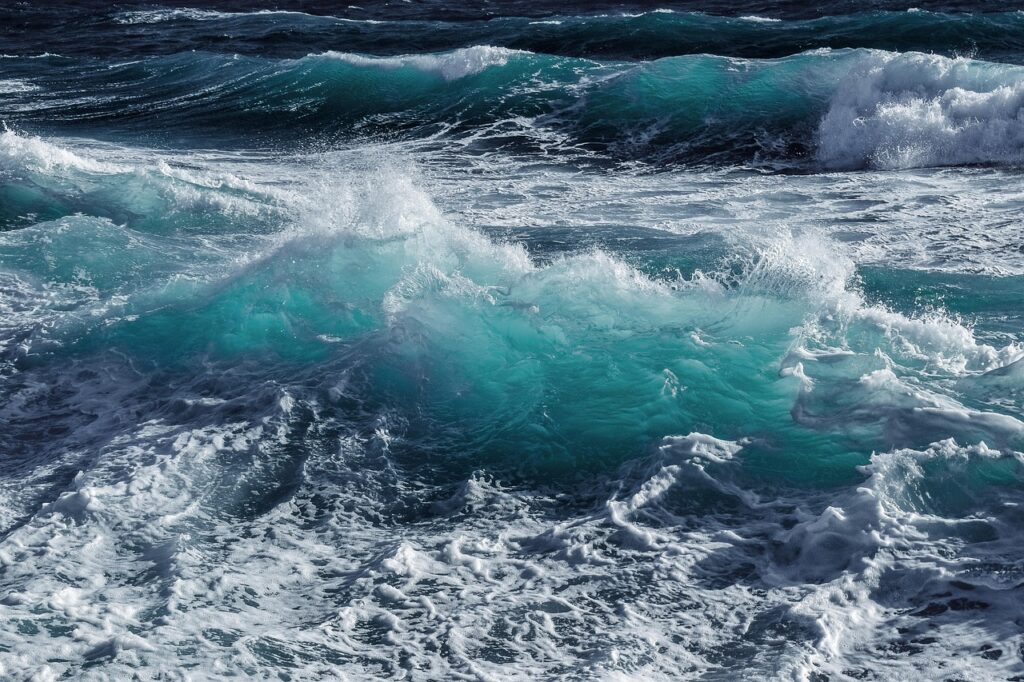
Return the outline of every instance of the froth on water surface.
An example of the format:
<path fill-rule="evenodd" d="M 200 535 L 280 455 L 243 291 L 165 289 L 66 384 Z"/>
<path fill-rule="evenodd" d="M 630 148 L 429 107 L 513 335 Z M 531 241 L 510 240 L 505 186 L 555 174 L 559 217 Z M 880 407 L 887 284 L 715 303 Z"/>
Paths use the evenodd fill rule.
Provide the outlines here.
<path fill-rule="evenodd" d="M 1015 679 L 1024 674 L 1021 628 L 1024 365 L 1020 71 L 1013 13 L 961 14 L 962 7 L 770 8 L 744 2 L 721 8 L 526 7 L 481 12 L 434 3 L 350 8 L 120 7 L 92 13 L 2 9 L 42 36 L 78 17 L 63 43 L 29 49 L 0 29 L 0 419 L 0 677 L 15 679 L 737 679 Z M 736 38 L 734 51 L 692 48 L 711 28 Z M 96 34 L 124 39 L 106 51 L 83 41 Z M 978 41 L 972 57 L 956 54 L 954 38 Z"/>

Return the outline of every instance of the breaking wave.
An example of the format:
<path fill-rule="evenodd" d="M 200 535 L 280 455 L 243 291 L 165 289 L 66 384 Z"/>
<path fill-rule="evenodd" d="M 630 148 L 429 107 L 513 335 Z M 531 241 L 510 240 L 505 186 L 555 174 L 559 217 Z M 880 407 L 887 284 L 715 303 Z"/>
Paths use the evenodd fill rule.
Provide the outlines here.
<path fill-rule="evenodd" d="M 89 125 L 113 117 L 141 125 L 226 131 L 246 122 L 255 135 L 359 138 L 464 139 L 480 149 L 541 150 L 657 162 L 735 163 L 795 161 L 839 169 L 1021 163 L 1024 141 L 1019 114 L 1024 77 L 1021 67 L 933 55 L 860 50 L 816 51 L 774 60 L 750 60 L 701 55 L 668 58 L 641 64 L 570 59 L 478 45 L 446 53 L 380 57 L 334 52 L 287 60 L 184 54 L 104 67 L 83 76 L 95 86 L 125 94 L 68 108 L 57 94 L 41 97 L 25 88 L 26 103 L 11 120 L 29 116 L 34 124 L 50 119 Z"/>

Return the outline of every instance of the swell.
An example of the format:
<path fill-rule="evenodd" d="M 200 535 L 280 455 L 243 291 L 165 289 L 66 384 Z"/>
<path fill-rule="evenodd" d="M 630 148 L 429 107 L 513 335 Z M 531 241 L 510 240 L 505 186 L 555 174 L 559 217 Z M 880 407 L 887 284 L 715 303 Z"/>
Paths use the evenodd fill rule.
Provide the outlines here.
<path fill-rule="evenodd" d="M 210 135 L 237 144 L 241 129 L 248 143 L 303 139 L 321 143 L 370 138 L 428 140 L 440 137 L 463 140 L 470 151 L 561 152 L 621 160 L 639 159 L 660 163 L 733 163 L 801 161 L 835 169 L 911 167 L 1020 162 L 1024 151 L 1024 125 L 1016 114 L 1024 100 L 1024 68 L 963 58 L 866 50 L 814 51 L 779 59 L 751 60 L 704 55 L 665 58 L 649 62 L 595 62 L 480 45 L 443 53 L 383 57 L 330 52 L 288 61 L 189 53 L 117 64 L 93 63 L 77 72 L 69 86 L 63 75 L 41 75 L 7 97 L 3 117 L 35 127 L 79 125 L 153 135 L 155 129 Z"/>
<path fill-rule="evenodd" d="M 727 17 L 713 12 L 600 10 L 592 6 L 576 16 L 562 8 L 532 16 L 487 16 L 453 20 L 447 17 L 398 18 L 395 8 L 381 17 L 368 17 L 365 12 L 336 16 L 289 11 L 220 11 L 196 9 L 152 9 L 115 11 L 104 17 L 74 22 L 73 15 L 53 26 L 52 21 L 33 27 L 35 34 L 53 32 L 51 43 L 63 54 L 96 55 L 94 41 L 89 38 L 100 31 L 109 41 L 111 34 L 122 37 L 110 49 L 125 49 L 127 54 L 163 54 L 193 50 L 238 52 L 244 54 L 296 58 L 312 50 L 327 51 L 343 44 L 348 51 L 387 54 L 442 51 L 483 44 L 565 56 L 610 59 L 647 59 L 703 53 L 752 58 L 773 58 L 817 48 L 861 48 L 935 52 L 949 56 L 968 53 L 992 59 L 1017 59 L 1024 50 L 1024 14 L 1018 12 L 864 11 L 825 16 L 777 18 L 771 7 L 754 7 Z M 15 35 L 10 42 L 17 49 L 20 37 Z M 159 32 L 141 30 L 158 26 Z"/>

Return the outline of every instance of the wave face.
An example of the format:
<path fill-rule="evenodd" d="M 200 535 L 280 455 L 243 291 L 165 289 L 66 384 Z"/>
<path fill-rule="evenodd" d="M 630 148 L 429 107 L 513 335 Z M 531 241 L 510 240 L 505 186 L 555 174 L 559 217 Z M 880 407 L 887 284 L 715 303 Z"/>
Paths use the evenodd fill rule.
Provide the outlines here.
<path fill-rule="evenodd" d="M 255 11 L 232 1 L 199 7 L 0 7 L 0 531 L 0 679 L 208 677 L 315 679 L 1014 679 L 1024 676 L 1021 638 L 1024 483 L 1024 281 L 1020 16 L 931 2 L 912 12 L 891 3 L 679 3 L 670 11 L 596 4 L 471 6 L 433 1 L 337 8 L 314 2 Z"/>

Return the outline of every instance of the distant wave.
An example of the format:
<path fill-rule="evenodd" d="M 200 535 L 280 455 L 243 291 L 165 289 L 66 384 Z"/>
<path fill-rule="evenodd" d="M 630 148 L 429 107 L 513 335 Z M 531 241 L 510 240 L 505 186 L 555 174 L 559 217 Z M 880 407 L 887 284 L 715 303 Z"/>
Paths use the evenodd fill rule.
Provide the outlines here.
<path fill-rule="evenodd" d="M 212 130 L 240 125 L 277 135 L 396 135 L 415 138 L 473 134 L 480 143 L 594 153 L 614 159 L 643 159 L 654 162 L 736 162 L 793 160 L 818 163 L 829 168 L 882 168 L 1024 162 L 1024 68 L 969 59 L 871 50 L 818 50 L 775 60 L 749 60 L 703 55 L 675 57 L 641 63 L 572 59 L 489 46 L 476 46 L 443 53 L 381 57 L 331 51 L 289 61 L 188 53 L 84 70 L 81 78 L 87 86 L 109 96 L 68 106 L 44 77 L 30 84 L 49 93 L 42 99 L 22 84 L 11 95 L 23 98 L 9 119 L 92 121 L 110 119 Z"/>
<path fill-rule="evenodd" d="M 113 19 L 116 23 L 132 25 L 137 24 L 150 24 L 176 20 L 204 21 L 230 17 L 233 14 L 212 10 L 207 10 L 188 8 L 160 8 L 162 9 L 137 10 L 120 12 L 114 15 Z"/>
<path fill-rule="evenodd" d="M 1024 13 L 1018 11 L 978 13 L 947 13 L 931 11 L 873 11 L 805 19 L 786 19 L 758 14 L 727 16 L 697 12 L 658 10 L 643 12 L 545 16 L 541 17 L 498 16 L 483 20 L 446 21 L 426 18 L 386 20 L 353 15 L 333 16 L 281 10 L 237 11 L 228 12 L 184 7 L 120 11 L 110 16 L 117 25 L 161 24 L 162 41 L 188 43 L 190 47 L 220 49 L 222 29 L 244 32 L 256 27 L 266 36 L 265 46 L 329 50 L 338 44 L 353 52 L 438 52 L 481 43 L 541 53 L 599 58 L 654 58 L 692 54 L 714 54 L 755 58 L 781 57 L 815 48 L 870 48 L 897 51 L 934 51 L 945 55 L 974 54 L 1005 57 L 1024 52 Z"/>
<path fill-rule="evenodd" d="M 438 75 L 449 81 L 476 74 L 492 66 L 504 66 L 511 56 L 524 53 L 504 48 L 488 46 L 473 46 L 438 55 L 428 54 L 391 57 L 377 57 L 338 52 L 329 52 L 319 56 L 335 59 L 358 67 L 379 68 L 386 70 L 412 68 L 426 73 Z"/>
<path fill-rule="evenodd" d="M 250 12 L 209 10 L 193 8 L 160 8 L 156 9 L 120 11 L 111 16 L 114 23 L 127 25 L 144 24 L 156 24 L 168 22 L 183 22 L 229 20 L 270 20 L 278 22 L 285 17 L 331 22 L 352 22 L 370 24 L 385 23 L 377 20 L 355 20 L 327 15 L 318 15 L 292 10 L 277 10 L 263 9 Z"/>

